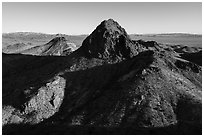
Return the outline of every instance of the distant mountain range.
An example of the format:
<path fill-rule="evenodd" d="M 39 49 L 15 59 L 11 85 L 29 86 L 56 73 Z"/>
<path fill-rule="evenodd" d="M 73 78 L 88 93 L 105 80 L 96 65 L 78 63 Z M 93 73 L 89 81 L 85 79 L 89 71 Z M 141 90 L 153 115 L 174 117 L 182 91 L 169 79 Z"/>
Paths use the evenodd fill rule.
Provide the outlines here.
<path fill-rule="evenodd" d="M 189 35 L 202 36 L 202 34 L 188 33 L 148 33 L 140 34 L 134 33 L 136 34 L 132 33 L 134 34 L 128 34 L 131 35 L 186 35 L 184 36 Z M 17 34 L 18 35 L 55 35 L 57 34 L 53 34 L 38 32 L 11 32 L 7 33 L 2 33 L 2 35 L 9 35 L 9 34 L 13 35 Z M 70 36 L 87 36 L 90 34 L 80 34 L 76 35 L 68 34 L 63 34 L 59 33 L 60 35 L 65 36 L 65 35 Z"/>
<path fill-rule="evenodd" d="M 131 35 L 144 36 L 198 36 L 198 37 L 202 36 L 202 34 L 198 34 L 184 33 L 163 33 L 153 34 L 149 33 L 151 34 L 129 34 Z"/>
<path fill-rule="evenodd" d="M 56 35 L 64 37 L 69 41 L 67 42 L 73 43 L 78 47 L 80 47 L 83 41 L 88 35 L 85 34 L 81 35 L 76 35 L 56 34 L 47 34 L 43 33 L 27 32 L 16 32 L 14 33 L 3 33 L 2 36 L 2 46 L 4 47 L 10 45 L 16 44 L 20 42 L 29 45 L 30 47 L 40 45 L 45 43 L 52 39 L 56 36 L 58 36 Z M 141 39 L 146 40 L 152 40 L 156 41 L 160 43 L 172 44 L 176 44 L 181 45 L 193 47 L 202 47 L 202 35 L 198 34 L 178 33 L 164 33 L 160 34 L 131 34 L 129 35 L 131 39 L 137 40 Z"/>

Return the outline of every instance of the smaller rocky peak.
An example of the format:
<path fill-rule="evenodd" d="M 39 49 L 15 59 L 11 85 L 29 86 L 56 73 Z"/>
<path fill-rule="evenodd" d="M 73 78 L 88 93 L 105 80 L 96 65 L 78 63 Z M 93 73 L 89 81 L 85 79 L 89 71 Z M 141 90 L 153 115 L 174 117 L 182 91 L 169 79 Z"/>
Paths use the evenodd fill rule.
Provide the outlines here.
<path fill-rule="evenodd" d="M 47 43 L 47 45 L 56 45 L 60 43 L 66 44 L 67 42 L 66 38 L 64 37 L 59 37 L 61 36 L 57 37 L 56 37 L 52 39 L 52 40 Z"/>
<path fill-rule="evenodd" d="M 66 41 L 66 38 L 64 37 L 58 36 L 54 38 L 49 42 L 63 41 Z"/>

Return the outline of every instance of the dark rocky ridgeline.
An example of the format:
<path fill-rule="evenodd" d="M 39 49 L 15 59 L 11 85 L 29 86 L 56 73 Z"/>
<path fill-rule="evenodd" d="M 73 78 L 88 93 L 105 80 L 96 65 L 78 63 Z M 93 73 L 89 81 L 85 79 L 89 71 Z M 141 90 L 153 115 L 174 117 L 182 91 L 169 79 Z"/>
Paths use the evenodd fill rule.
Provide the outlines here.
<path fill-rule="evenodd" d="M 34 47 L 26 50 L 20 53 L 25 54 L 40 55 L 44 56 L 49 55 L 60 56 L 69 55 L 72 51 L 73 53 L 73 47 L 71 47 L 70 43 L 67 43 L 67 39 L 66 41 L 65 37 L 56 36 L 55 38 L 54 38 L 49 42 L 43 45 L 37 46 Z"/>
<path fill-rule="evenodd" d="M 143 41 L 131 41 L 125 30 L 111 19 L 102 22 L 85 40 L 80 48 L 67 56 L 35 56 L 15 55 L 3 54 L 3 72 L 5 67 L 10 68 L 3 77 L 3 134 L 201 134 L 202 122 L 202 85 L 201 66 L 183 58 L 172 49 L 164 47 L 156 42 L 152 41 L 147 42 Z M 12 69 L 21 68 L 15 71 L 11 74 Z M 12 60 L 12 56 L 15 56 L 15 60 Z M 23 63 L 19 63 L 23 60 Z"/>
<path fill-rule="evenodd" d="M 200 47 L 191 47 L 180 45 L 174 45 L 170 47 L 174 48 L 175 51 L 179 53 L 193 53 L 198 52 L 203 49 Z"/>
<path fill-rule="evenodd" d="M 202 66 L 202 49 L 201 51 L 190 53 L 185 53 L 181 54 L 181 57 L 187 60 L 189 60 L 189 61 L 201 66 Z"/>

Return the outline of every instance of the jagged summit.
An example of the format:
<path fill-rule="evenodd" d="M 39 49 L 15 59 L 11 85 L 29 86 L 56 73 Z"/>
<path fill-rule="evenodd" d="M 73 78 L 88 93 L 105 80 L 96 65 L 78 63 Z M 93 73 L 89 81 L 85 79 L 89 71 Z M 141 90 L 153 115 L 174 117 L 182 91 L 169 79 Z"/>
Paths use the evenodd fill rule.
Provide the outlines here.
<path fill-rule="evenodd" d="M 105 20 L 101 22 L 101 24 L 95 29 L 103 29 L 104 28 L 108 30 L 117 31 L 121 32 L 122 31 L 126 31 L 117 23 L 119 22 L 117 22 L 112 19 L 107 19 L 109 20 Z"/>
<path fill-rule="evenodd" d="M 84 40 L 80 49 L 78 49 L 86 55 L 84 56 L 99 58 L 107 60 L 121 60 L 129 58 L 138 54 L 137 49 L 131 40 L 124 28 L 121 27 L 117 22 L 112 19 L 108 19 L 101 22 L 91 34 Z"/>
<path fill-rule="evenodd" d="M 57 36 L 56 37 L 52 39 L 52 40 L 47 43 L 48 44 L 53 44 L 59 42 L 66 42 L 66 38 L 65 37 Z"/>

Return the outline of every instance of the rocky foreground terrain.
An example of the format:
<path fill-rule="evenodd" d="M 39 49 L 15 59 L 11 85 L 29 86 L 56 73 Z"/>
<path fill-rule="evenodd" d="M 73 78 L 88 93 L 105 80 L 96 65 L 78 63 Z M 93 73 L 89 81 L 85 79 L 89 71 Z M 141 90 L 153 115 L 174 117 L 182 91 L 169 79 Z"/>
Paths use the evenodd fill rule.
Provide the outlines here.
<path fill-rule="evenodd" d="M 3 66 L 2 116 L 3 134 L 202 134 L 202 48 L 190 48 L 178 45 L 170 45 L 160 44 L 155 41 L 132 40 L 125 30 L 118 23 L 111 19 L 104 21 L 86 38 L 78 49 L 73 44 L 69 44 L 64 36 L 57 36 L 47 43 L 27 49 L 20 50 L 16 53 L 8 52 L 3 53 L 2 68 Z"/>

